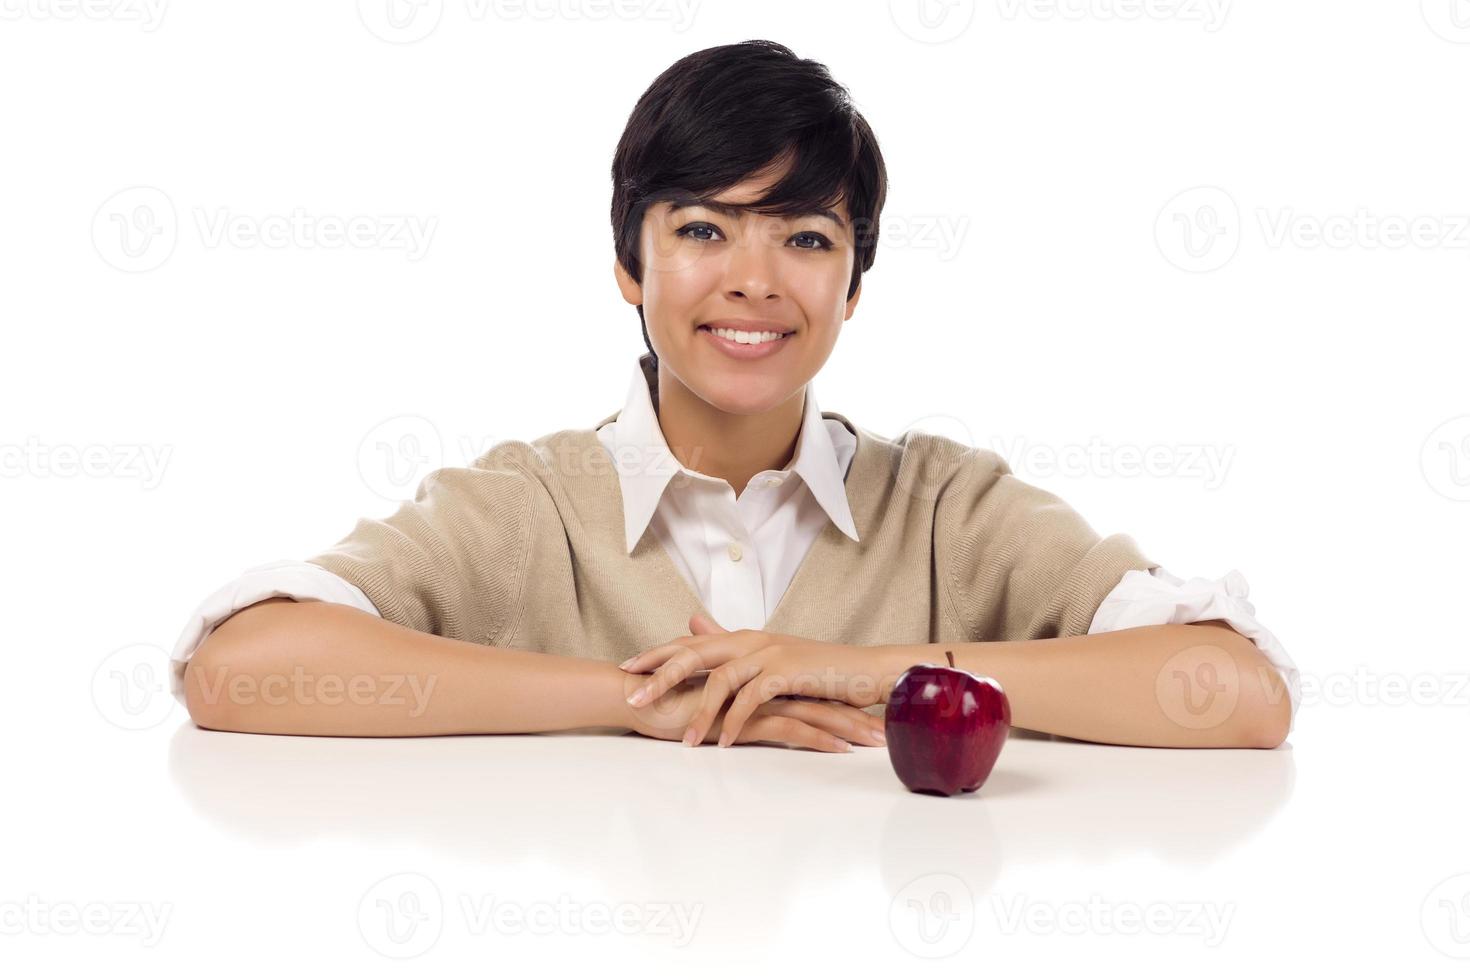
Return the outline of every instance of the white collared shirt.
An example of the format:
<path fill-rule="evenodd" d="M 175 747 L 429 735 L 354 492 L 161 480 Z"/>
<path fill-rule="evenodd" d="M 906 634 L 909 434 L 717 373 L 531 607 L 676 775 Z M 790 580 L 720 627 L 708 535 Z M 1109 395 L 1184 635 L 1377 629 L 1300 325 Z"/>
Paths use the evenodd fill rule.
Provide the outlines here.
<path fill-rule="evenodd" d="M 626 549 L 631 553 L 645 532 L 653 533 L 719 625 L 729 630 L 764 628 L 812 544 L 829 521 L 855 542 L 858 537 L 846 494 L 845 477 L 856 448 L 856 438 L 840 421 L 822 418 L 811 381 L 806 386 L 802 419 L 792 461 L 782 470 L 765 470 L 753 476 L 739 496 L 727 481 L 684 467 L 669 449 L 659 423 L 640 358 L 629 384 L 625 404 L 617 419 L 598 430 L 598 438 L 615 463 L 622 492 Z"/>
<path fill-rule="evenodd" d="M 727 481 L 685 468 L 670 451 L 657 419 L 640 355 L 618 418 L 599 429 L 598 438 L 614 460 L 624 503 L 625 543 L 630 553 L 646 531 L 654 534 L 706 608 L 724 629 L 763 629 L 813 543 L 829 520 L 856 542 L 858 537 L 848 505 L 845 478 L 857 441 L 841 422 L 821 418 L 812 381 L 807 385 L 801 426 L 793 459 L 786 468 L 759 472 L 738 497 Z M 1219 579 L 1180 578 L 1158 566 L 1149 572 L 1129 571 L 1102 601 L 1090 625 L 1088 634 L 1142 626 L 1222 620 L 1250 639 L 1287 678 L 1296 677 L 1296 667 L 1280 643 L 1256 618 L 1245 577 L 1236 569 Z M 343 603 L 378 616 L 382 614 L 357 586 L 309 561 L 283 560 L 254 566 L 207 597 L 191 614 L 170 659 L 185 662 L 217 625 L 242 608 L 274 596 Z M 1300 697 L 1298 684 L 1290 683 L 1293 729 Z"/>

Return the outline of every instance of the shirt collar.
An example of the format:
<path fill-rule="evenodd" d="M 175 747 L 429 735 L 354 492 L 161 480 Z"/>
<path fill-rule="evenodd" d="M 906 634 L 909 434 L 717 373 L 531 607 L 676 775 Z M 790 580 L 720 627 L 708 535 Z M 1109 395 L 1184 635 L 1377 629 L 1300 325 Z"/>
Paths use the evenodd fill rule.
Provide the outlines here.
<path fill-rule="evenodd" d="M 623 410 L 616 416 L 613 441 L 614 463 L 621 484 L 627 553 L 631 553 L 647 528 L 669 483 L 677 477 L 684 481 L 717 479 L 685 468 L 669 450 L 654 409 L 652 388 L 657 378 L 651 354 L 641 354 L 632 374 Z M 793 460 L 783 471 L 798 475 L 832 522 L 853 541 L 858 540 L 837 452 L 815 398 L 813 382 L 806 385 L 804 411 Z"/>

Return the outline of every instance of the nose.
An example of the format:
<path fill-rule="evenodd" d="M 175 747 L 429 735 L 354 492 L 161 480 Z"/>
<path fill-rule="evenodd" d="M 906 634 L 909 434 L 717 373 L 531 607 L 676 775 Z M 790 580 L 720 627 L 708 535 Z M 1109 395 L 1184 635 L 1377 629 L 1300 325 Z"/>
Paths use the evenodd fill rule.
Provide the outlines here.
<path fill-rule="evenodd" d="M 727 253 L 730 257 L 726 271 L 726 293 L 730 296 L 762 301 L 779 298 L 779 279 L 780 275 L 779 244 L 771 245 L 759 233 L 742 237 Z"/>

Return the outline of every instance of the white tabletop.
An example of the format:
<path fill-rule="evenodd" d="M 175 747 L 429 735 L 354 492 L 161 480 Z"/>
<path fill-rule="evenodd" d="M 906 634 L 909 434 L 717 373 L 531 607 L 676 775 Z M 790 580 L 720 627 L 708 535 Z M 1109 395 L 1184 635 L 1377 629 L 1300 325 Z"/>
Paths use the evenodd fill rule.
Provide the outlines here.
<path fill-rule="evenodd" d="M 44 927 L 9 928 L 0 948 L 23 964 L 120 976 L 266 975 L 283 969 L 397 977 L 406 959 L 438 976 L 581 968 L 596 976 L 679 970 L 698 977 L 801 962 L 861 970 L 939 970 L 944 963 L 1145 975 L 1240 976 L 1273 947 L 1273 971 L 1378 968 L 1416 976 L 1462 976 L 1470 946 L 1470 850 L 1463 830 L 1467 796 L 1451 747 L 1463 743 L 1463 708 L 1307 706 L 1290 743 L 1276 750 L 1166 750 L 1093 745 L 1015 731 L 980 792 L 947 799 L 910 793 L 895 778 L 885 748 L 857 747 L 845 756 L 754 744 L 721 749 L 598 732 L 389 740 L 262 736 L 198 730 L 177 706 L 150 728 L 128 732 L 106 718 L 79 719 L 59 771 L 20 751 L 3 860 L 11 918 L 29 894 L 52 908 L 104 903 L 113 924 L 104 934 L 61 941 Z"/>

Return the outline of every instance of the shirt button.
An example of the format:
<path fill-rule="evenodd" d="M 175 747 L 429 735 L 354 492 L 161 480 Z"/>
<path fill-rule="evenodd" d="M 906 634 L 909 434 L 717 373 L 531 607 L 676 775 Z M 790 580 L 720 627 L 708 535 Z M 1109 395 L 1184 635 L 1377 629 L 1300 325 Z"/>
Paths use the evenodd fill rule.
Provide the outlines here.
<path fill-rule="evenodd" d="M 742 550 L 739 543 L 732 542 L 728 545 L 727 552 L 732 561 L 740 561 L 742 557 Z"/>

